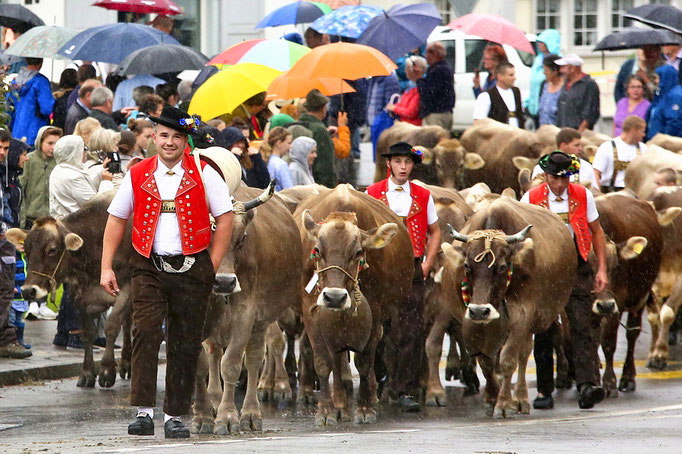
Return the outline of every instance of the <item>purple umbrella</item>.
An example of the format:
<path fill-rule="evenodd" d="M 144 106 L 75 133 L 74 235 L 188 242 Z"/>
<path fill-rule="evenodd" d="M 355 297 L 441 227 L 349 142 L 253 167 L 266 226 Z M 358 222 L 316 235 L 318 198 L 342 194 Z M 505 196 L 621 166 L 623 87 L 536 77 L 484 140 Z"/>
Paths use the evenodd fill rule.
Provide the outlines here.
<path fill-rule="evenodd" d="M 435 27 L 441 24 L 442 18 L 434 4 L 419 3 L 421 4 L 395 5 L 390 10 L 371 19 L 368 26 L 355 42 L 359 44 L 364 44 L 375 48 L 394 60 L 411 50 L 425 44 L 428 37 Z"/>

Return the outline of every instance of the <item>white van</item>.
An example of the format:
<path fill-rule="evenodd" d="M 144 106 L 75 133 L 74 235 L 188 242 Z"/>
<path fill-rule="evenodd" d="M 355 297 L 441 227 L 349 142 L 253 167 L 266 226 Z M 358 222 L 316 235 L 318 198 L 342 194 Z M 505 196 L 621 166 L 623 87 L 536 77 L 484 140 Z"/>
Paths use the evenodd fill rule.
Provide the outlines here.
<path fill-rule="evenodd" d="M 440 42 L 444 45 L 446 52 L 446 61 L 453 67 L 454 71 L 456 101 L 453 113 L 453 130 L 462 131 L 473 124 L 473 114 L 475 99 L 473 91 L 474 68 L 481 68 L 480 77 L 482 85 L 489 74 L 482 68 L 483 50 L 489 42 L 481 38 L 453 30 L 445 26 L 439 26 L 429 35 L 428 42 Z M 515 85 L 520 89 L 521 95 L 524 100 L 529 96 L 531 67 L 535 56 L 527 52 L 519 51 L 508 45 L 503 45 L 509 61 L 515 66 L 516 80 Z M 529 41 L 535 46 L 536 36 L 527 34 Z"/>

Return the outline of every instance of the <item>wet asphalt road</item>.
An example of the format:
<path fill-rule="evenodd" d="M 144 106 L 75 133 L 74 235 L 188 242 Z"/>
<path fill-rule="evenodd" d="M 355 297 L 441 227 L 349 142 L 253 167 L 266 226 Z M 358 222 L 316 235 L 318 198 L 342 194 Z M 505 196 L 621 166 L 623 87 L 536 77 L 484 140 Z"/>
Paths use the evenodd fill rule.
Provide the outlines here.
<path fill-rule="evenodd" d="M 555 409 L 547 411 L 532 410 L 530 415 L 519 415 L 511 420 L 497 420 L 487 417 L 480 395 L 465 398 L 458 382 L 448 382 L 449 405 L 445 408 L 423 408 L 419 414 L 401 414 L 387 404 L 379 404 L 379 423 L 373 426 L 356 426 L 351 423 L 343 423 L 332 429 L 313 428 L 314 407 L 263 405 L 264 429 L 263 433 L 224 437 L 206 435 L 194 436 L 188 441 L 166 441 L 163 437 L 162 414 L 155 415 L 156 435 L 152 437 L 131 437 L 126 434 L 126 427 L 133 414 L 128 404 L 129 382 L 119 380 L 112 389 L 80 389 L 75 386 L 76 378 L 0 388 L 0 453 L 80 453 L 103 452 L 112 453 L 135 452 L 187 453 L 258 452 L 374 452 L 535 453 L 596 453 L 605 454 L 682 453 L 682 347 L 672 347 L 670 368 L 663 372 L 651 371 L 644 366 L 648 337 L 644 333 L 638 343 L 638 387 L 635 393 L 621 393 L 618 399 L 609 399 L 591 410 L 578 410 L 576 390 L 555 392 Z M 531 401 L 535 396 L 533 363 L 528 372 Z M 616 359 L 622 359 L 625 346 L 620 341 Z M 162 401 L 163 380 L 159 380 L 158 403 Z M 159 372 L 162 378 L 165 369 L 162 365 Z"/>

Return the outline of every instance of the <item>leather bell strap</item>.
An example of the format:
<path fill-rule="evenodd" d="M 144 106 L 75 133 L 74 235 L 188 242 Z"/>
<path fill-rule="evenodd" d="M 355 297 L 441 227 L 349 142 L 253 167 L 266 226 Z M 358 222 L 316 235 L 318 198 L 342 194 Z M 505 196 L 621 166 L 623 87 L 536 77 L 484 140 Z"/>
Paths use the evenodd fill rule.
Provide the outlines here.
<path fill-rule="evenodd" d="M 159 255 L 159 260 L 163 271 L 170 274 L 178 274 L 186 272 L 191 269 L 191 268 L 195 262 L 195 257 L 185 257 L 183 264 L 179 269 L 175 269 Z"/>

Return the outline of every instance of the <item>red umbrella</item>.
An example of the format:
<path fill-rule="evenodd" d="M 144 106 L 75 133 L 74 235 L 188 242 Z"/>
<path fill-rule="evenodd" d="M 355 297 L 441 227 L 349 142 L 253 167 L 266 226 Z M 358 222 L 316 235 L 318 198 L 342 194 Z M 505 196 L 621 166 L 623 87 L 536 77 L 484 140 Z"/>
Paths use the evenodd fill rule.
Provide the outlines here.
<path fill-rule="evenodd" d="M 167 15 L 175 15 L 182 14 L 183 10 L 171 0 L 98 0 L 91 6 L 97 6 L 107 9 L 128 12 L 147 14 L 153 13 Z"/>
<path fill-rule="evenodd" d="M 507 20 L 499 16 L 488 14 L 471 13 L 460 17 L 451 22 L 447 26 L 455 30 L 461 31 L 466 34 L 477 36 L 490 41 L 500 44 L 506 44 L 520 50 L 535 54 L 534 49 L 526 37 L 523 31 Z"/>

